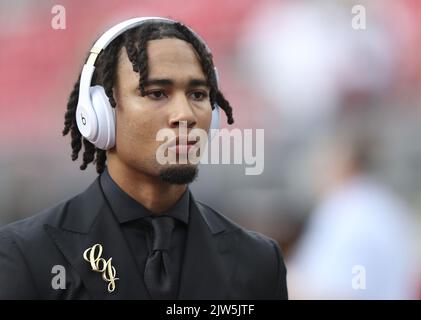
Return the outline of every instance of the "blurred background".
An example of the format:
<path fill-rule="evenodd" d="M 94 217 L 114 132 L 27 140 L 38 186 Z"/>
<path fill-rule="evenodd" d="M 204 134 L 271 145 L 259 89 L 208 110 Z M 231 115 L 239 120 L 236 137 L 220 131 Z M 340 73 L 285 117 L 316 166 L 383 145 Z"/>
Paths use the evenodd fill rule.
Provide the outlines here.
<path fill-rule="evenodd" d="M 71 161 L 70 138 L 61 135 L 68 96 L 81 69 L 88 51 L 94 41 L 105 29 L 122 20 L 137 16 L 162 16 L 181 20 L 200 34 L 212 49 L 219 72 L 222 90 L 234 108 L 235 128 L 265 129 L 265 166 L 262 175 L 246 176 L 243 165 L 201 165 L 199 179 L 191 187 L 196 197 L 245 227 L 261 232 L 277 240 L 283 251 L 288 270 L 288 286 L 291 299 L 421 299 L 421 20 L 421 0 L 386 1 L 254 0 L 227 1 L 223 0 L 123 0 L 119 1 L 87 0 L 36 1 L 30 0 L 4 1 L 0 3 L 0 225 L 27 217 L 83 191 L 97 176 L 92 164 L 86 171 L 79 170 L 80 163 Z M 66 29 L 52 29 L 52 8 L 58 4 L 65 8 Z M 357 14 L 351 10 L 355 4 L 365 8 L 365 29 L 355 29 L 351 23 Z"/>

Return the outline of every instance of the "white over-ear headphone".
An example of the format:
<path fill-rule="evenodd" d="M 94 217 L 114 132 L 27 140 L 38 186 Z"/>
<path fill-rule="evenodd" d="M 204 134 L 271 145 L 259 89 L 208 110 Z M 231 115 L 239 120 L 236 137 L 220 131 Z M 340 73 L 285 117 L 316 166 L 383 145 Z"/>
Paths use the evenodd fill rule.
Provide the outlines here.
<path fill-rule="evenodd" d="M 83 137 L 100 149 L 107 150 L 115 146 L 115 110 L 111 105 L 103 87 L 98 85 L 91 87 L 92 78 L 95 68 L 94 64 L 100 52 L 106 48 L 114 39 L 127 30 L 134 28 L 147 21 L 155 20 L 160 22 L 175 23 L 176 21 L 170 19 L 159 17 L 143 17 L 139 18 L 135 18 L 124 21 L 114 26 L 108 30 L 96 41 L 84 66 L 81 74 L 78 103 L 76 111 L 76 119 L 78 128 Z M 212 113 L 212 117 L 210 129 L 219 129 L 219 106 L 215 103 Z M 204 45 L 207 50 L 210 51 L 206 44 L 193 30 L 189 29 Z M 218 77 L 217 70 L 215 67 L 214 71 L 217 84 L 218 86 Z"/>

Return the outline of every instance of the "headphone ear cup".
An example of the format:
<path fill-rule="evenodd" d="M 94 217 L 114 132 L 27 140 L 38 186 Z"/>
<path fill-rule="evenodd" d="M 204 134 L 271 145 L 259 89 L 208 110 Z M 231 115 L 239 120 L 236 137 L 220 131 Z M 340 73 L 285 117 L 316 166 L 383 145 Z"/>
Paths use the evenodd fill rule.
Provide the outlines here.
<path fill-rule="evenodd" d="M 97 116 L 98 122 L 98 133 L 96 139 L 93 141 L 91 141 L 96 147 L 103 150 L 107 150 L 115 146 L 115 110 L 111 105 L 103 87 L 98 85 L 90 87 L 90 94 L 93 108 Z"/>

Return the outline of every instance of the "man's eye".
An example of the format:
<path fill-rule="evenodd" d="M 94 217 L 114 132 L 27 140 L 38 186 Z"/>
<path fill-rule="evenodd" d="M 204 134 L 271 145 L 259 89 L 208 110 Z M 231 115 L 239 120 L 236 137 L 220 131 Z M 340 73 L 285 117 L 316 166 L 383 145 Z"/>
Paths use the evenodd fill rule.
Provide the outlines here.
<path fill-rule="evenodd" d="M 193 92 L 189 95 L 194 99 L 192 100 L 201 101 L 203 100 L 207 97 L 207 93 L 200 91 L 196 91 L 194 92 Z"/>
<path fill-rule="evenodd" d="M 160 100 L 166 97 L 165 93 L 164 92 L 160 90 L 156 90 L 156 91 L 147 92 L 146 95 L 149 98 L 155 100 Z"/>

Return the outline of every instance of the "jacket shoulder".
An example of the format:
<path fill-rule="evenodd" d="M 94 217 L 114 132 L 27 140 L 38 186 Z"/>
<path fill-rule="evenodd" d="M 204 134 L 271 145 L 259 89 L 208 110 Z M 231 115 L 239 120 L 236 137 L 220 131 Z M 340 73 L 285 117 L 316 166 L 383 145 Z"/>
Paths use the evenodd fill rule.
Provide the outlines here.
<path fill-rule="evenodd" d="M 38 285 L 36 275 L 40 274 L 37 269 L 43 270 L 48 273 L 51 268 L 44 267 L 50 255 L 51 244 L 45 231 L 43 226 L 48 223 L 53 223 L 59 218 L 61 211 L 62 213 L 67 202 L 62 202 L 33 216 L 7 225 L 0 228 L 0 299 L 37 299 L 41 296 Z"/>
<path fill-rule="evenodd" d="M 45 209 L 27 218 L 13 222 L 4 226 L 0 227 L 0 235 L 4 238 L 9 238 L 14 241 L 19 239 L 26 240 L 33 240 L 41 233 L 43 233 L 45 224 L 55 225 L 59 225 L 61 219 L 68 205 L 71 200 L 69 199 Z"/>
<path fill-rule="evenodd" d="M 246 229 L 210 207 L 202 202 L 198 202 L 203 211 L 206 221 L 215 229 L 224 230 L 226 237 L 224 242 L 231 244 L 236 243 L 234 255 L 236 260 L 240 262 L 241 267 L 236 270 L 236 279 L 256 279 L 256 275 L 259 275 L 259 281 L 252 280 L 248 285 L 253 288 L 252 291 L 261 293 L 259 296 L 263 298 L 288 299 L 286 280 L 286 269 L 281 249 L 275 240 L 258 232 Z"/>
<path fill-rule="evenodd" d="M 26 239 L 31 240 L 39 234 L 44 234 L 44 225 L 49 225 L 55 227 L 61 226 L 69 217 L 72 220 L 78 220 L 79 216 L 79 213 L 88 211 L 96 211 L 98 206 L 102 205 L 101 196 L 98 179 L 96 179 L 87 189 L 56 204 L 39 212 L 32 216 L 6 225 L 0 228 L 0 234 L 18 238 L 23 240 Z M 82 220 L 87 217 L 81 216 Z"/>
<path fill-rule="evenodd" d="M 273 250 L 273 246 L 277 244 L 275 240 L 258 232 L 246 229 L 237 223 L 233 221 L 221 213 L 212 208 L 208 205 L 200 201 L 197 201 L 201 208 L 203 208 L 203 212 L 206 220 L 212 231 L 216 231 L 225 229 L 225 232 L 236 232 L 241 235 L 242 241 L 244 241 L 246 245 L 254 246 L 258 249 L 266 249 Z"/>

